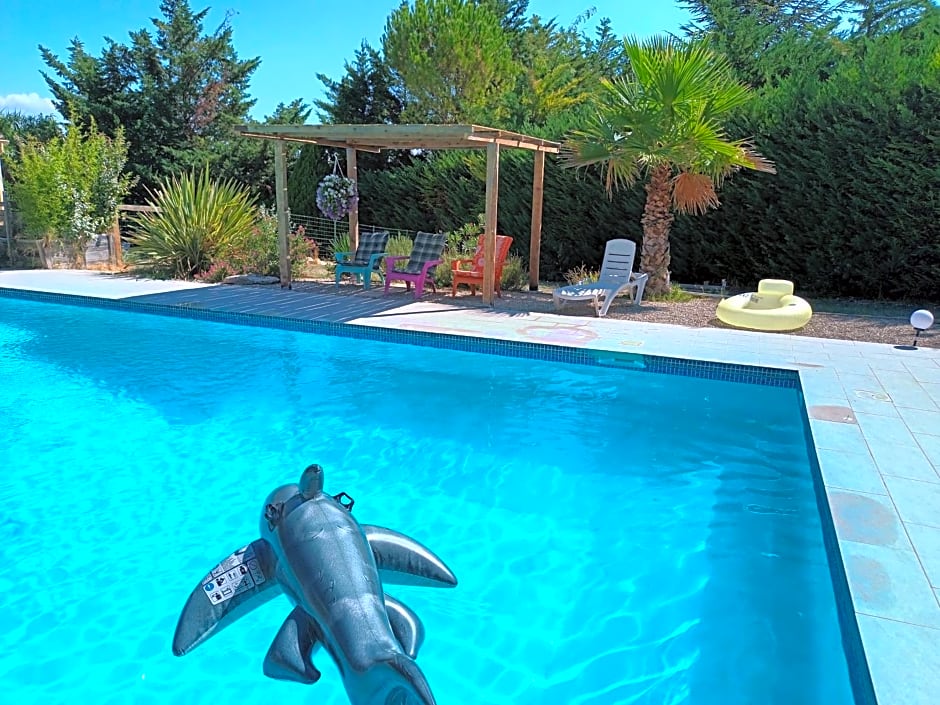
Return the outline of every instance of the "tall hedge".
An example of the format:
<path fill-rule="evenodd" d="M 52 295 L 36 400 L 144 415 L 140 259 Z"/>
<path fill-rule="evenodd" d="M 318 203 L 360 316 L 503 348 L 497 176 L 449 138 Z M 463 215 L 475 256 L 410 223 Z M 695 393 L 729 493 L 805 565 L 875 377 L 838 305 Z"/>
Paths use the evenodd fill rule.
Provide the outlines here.
<path fill-rule="evenodd" d="M 722 188 L 722 208 L 702 218 L 679 219 L 674 228 L 674 272 L 679 280 L 728 279 L 744 284 L 769 276 L 793 279 L 801 289 L 817 294 L 940 301 L 940 44 L 936 14 L 906 31 L 860 41 L 826 81 L 792 77 L 754 106 L 735 128 L 739 134 L 757 135 L 761 150 L 778 165 L 776 177 L 737 175 Z"/>

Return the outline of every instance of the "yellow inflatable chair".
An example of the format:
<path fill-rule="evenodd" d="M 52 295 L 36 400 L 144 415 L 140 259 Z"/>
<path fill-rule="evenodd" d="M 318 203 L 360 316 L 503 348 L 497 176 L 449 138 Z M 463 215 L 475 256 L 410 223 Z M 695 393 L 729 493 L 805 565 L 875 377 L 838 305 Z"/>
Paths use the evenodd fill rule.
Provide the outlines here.
<path fill-rule="evenodd" d="M 786 331 L 799 329 L 809 321 L 812 315 L 811 305 L 805 300 L 792 294 L 795 286 L 789 280 L 763 279 L 759 283 L 757 292 L 744 293 L 723 300 L 718 304 L 716 314 L 720 321 L 736 327 L 769 331 Z"/>

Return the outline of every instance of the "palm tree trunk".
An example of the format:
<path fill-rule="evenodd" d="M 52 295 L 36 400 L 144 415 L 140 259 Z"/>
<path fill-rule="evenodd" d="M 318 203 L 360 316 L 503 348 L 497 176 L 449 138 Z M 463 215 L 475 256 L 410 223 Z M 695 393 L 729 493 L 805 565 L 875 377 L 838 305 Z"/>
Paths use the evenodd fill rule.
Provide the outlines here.
<path fill-rule="evenodd" d="M 641 270 L 649 274 L 649 280 L 646 286 L 646 291 L 651 294 L 666 294 L 670 288 L 670 247 L 669 238 L 671 226 L 673 222 L 671 171 L 670 166 L 660 166 L 654 170 L 645 188 L 647 195 L 643 215 L 641 220 L 643 228 L 643 239 L 641 255 Z"/>

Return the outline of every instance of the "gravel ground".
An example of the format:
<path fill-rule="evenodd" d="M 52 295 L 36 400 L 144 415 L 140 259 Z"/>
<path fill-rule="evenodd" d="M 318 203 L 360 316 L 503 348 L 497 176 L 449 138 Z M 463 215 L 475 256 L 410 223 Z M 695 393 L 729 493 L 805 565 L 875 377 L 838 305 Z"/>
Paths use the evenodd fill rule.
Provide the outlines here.
<path fill-rule="evenodd" d="M 781 334 L 882 343 L 893 345 L 910 345 L 913 340 L 913 330 L 909 323 L 910 314 L 918 308 L 926 308 L 940 318 L 940 305 L 921 304 L 917 305 L 887 302 L 850 300 L 813 300 L 814 314 L 808 324 L 799 330 Z M 687 302 L 643 301 L 641 306 L 635 308 L 625 296 L 613 303 L 607 314 L 608 319 L 630 320 L 698 327 L 732 328 L 716 319 L 715 308 L 721 297 L 717 296 L 699 295 Z M 552 305 L 551 285 L 543 284 L 539 292 L 519 291 L 504 291 L 502 297 L 496 300 L 494 310 L 512 311 L 550 312 L 573 317 L 593 317 L 592 310 L 586 302 L 570 302 L 557 312 Z M 464 286 L 455 300 L 448 292 L 427 293 L 423 300 L 466 306 L 484 307 L 480 295 L 471 296 Z M 940 348 L 940 321 L 934 327 L 921 335 L 918 346 Z M 296 289 L 335 291 L 329 280 L 295 282 Z M 364 292 L 361 287 L 344 284 L 340 290 L 343 294 L 381 296 L 381 286 Z"/>
<path fill-rule="evenodd" d="M 913 341 L 913 330 L 909 323 L 910 314 L 917 308 L 927 308 L 940 318 L 940 306 L 916 306 L 859 301 L 810 301 L 814 308 L 814 316 L 802 329 L 784 334 L 824 338 L 908 345 Z M 641 306 L 633 307 L 625 296 L 614 302 L 608 312 L 607 318 L 701 327 L 732 328 L 716 319 L 715 308 L 722 297 L 696 296 L 691 302 L 643 301 Z M 554 311 L 550 292 L 504 292 L 502 300 L 497 301 L 496 309 L 543 311 Z M 571 316 L 592 316 L 591 307 L 586 303 L 573 302 L 565 305 L 558 314 Z M 934 327 L 921 335 L 917 345 L 940 348 L 940 321 Z M 471 297 L 458 295 L 459 303 L 468 303 Z"/>

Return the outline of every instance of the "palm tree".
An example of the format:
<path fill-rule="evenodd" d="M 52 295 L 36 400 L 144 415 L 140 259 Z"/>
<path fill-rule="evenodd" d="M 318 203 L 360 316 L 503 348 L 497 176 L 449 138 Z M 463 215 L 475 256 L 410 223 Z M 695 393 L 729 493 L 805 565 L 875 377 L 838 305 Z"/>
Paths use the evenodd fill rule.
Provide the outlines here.
<path fill-rule="evenodd" d="M 703 40 L 685 43 L 674 37 L 657 37 L 642 42 L 627 38 L 624 48 L 630 63 L 630 75 L 614 80 L 602 79 L 602 92 L 595 115 L 584 129 L 570 132 L 563 146 L 562 163 L 570 168 L 599 164 L 609 197 L 618 188 L 631 186 L 642 176 L 646 181 L 646 199 L 642 221 L 643 233 L 640 269 L 650 274 L 646 290 L 654 294 L 668 293 L 670 256 L 669 234 L 676 212 L 700 214 L 719 205 L 716 191 L 726 176 L 742 167 L 775 174 L 773 164 L 756 153 L 747 141 L 727 139 L 721 121 L 750 98 L 749 88 L 735 80 L 727 60 L 709 50 Z"/>

